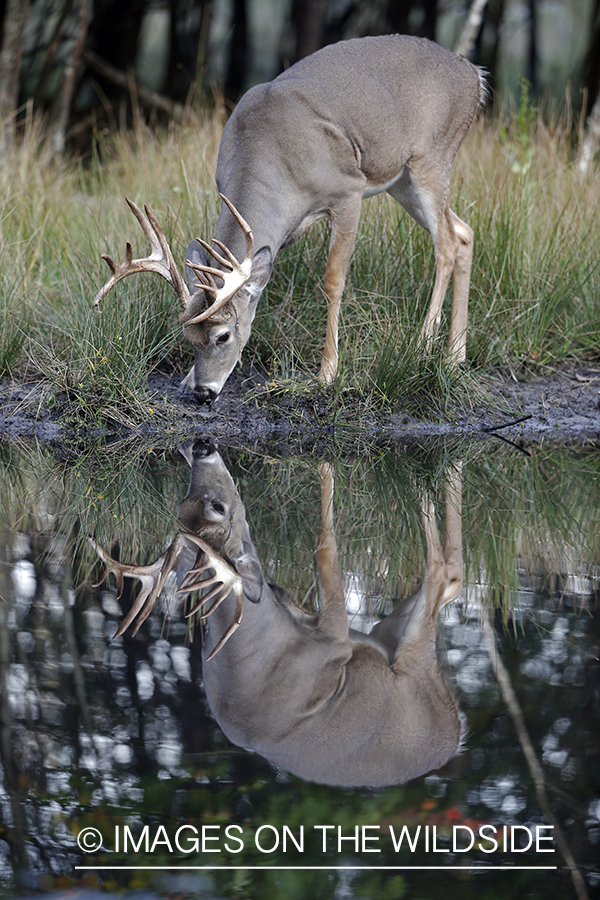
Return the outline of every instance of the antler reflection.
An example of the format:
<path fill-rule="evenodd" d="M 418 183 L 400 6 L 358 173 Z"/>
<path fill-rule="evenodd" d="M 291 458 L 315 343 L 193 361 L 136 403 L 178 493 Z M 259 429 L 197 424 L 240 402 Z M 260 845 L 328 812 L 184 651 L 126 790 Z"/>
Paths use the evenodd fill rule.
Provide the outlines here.
<path fill-rule="evenodd" d="M 121 636 L 135 620 L 134 635 L 150 614 L 164 586 L 169 573 L 175 569 L 183 551 L 191 544 L 198 548 L 194 565 L 187 570 L 177 591 L 178 594 L 188 594 L 197 591 L 207 591 L 186 615 L 186 619 L 200 611 L 202 620 L 215 611 L 232 592 L 237 600 L 233 620 L 211 653 L 210 659 L 220 650 L 239 626 L 242 619 L 244 598 L 242 580 L 234 568 L 205 541 L 197 535 L 187 532 L 178 532 L 166 551 L 153 562 L 146 565 L 136 565 L 117 561 L 95 540 L 89 536 L 89 541 L 105 565 L 104 574 L 94 586 L 102 584 L 111 573 L 115 577 L 118 599 L 122 595 L 125 578 L 137 578 L 141 583 L 141 587 L 131 608 L 122 621 L 114 637 Z"/>

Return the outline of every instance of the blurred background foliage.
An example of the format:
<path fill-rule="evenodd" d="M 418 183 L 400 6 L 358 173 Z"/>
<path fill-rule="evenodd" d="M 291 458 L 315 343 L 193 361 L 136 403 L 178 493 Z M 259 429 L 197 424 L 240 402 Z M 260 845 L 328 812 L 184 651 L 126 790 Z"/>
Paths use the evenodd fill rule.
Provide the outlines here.
<path fill-rule="evenodd" d="M 331 42 L 370 34 L 407 33 L 427 37 L 456 50 L 469 13 L 469 0 L 218 0 L 9 0 L 0 0 L 0 120 L 3 124 L 3 142 L 9 145 L 28 120 L 38 112 L 47 117 L 57 155 L 67 148 L 79 154 L 90 152 L 90 138 L 97 130 L 110 131 L 130 125 L 139 117 L 150 121 L 181 120 L 193 110 L 223 102 L 229 109 L 253 83 L 271 79 L 298 59 Z M 600 0 L 488 0 L 472 39 L 471 58 L 489 71 L 496 105 L 502 106 L 519 91 L 519 80 L 526 78 L 533 94 L 565 98 L 578 115 L 594 108 L 600 80 Z"/>

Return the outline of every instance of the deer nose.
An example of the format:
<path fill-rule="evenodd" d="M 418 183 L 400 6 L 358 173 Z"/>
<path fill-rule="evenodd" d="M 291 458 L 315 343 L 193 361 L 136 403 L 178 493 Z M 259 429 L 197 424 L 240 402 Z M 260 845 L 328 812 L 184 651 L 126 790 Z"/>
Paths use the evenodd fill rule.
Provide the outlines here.
<path fill-rule="evenodd" d="M 193 456 L 203 457 L 207 457 L 218 451 L 218 443 L 212 439 L 199 439 L 194 442 L 192 450 Z"/>
<path fill-rule="evenodd" d="M 199 387 L 194 389 L 194 394 L 195 398 L 198 403 L 203 404 L 210 405 L 216 399 L 217 393 L 211 389 Z"/>

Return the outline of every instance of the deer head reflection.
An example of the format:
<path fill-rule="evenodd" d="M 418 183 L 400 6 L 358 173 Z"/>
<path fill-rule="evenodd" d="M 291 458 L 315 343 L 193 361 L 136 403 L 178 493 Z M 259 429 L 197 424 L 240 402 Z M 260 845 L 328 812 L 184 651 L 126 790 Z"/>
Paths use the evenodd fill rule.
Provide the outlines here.
<path fill-rule="evenodd" d="M 203 679 L 208 700 L 219 726 L 233 743 L 256 751 L 276 765 L 303 778 L 325 784 L 348 786 L 382 786 L 403 782 L 443 765 L 460 745 L 461 727 L 456 703 L 438 664 L 435 645 L 437 616 L 444 605 L 459 594 L 462 584 L 461 478 L 458 468 L 449 473 L 446 491 L 446 538 L 442 548 L 431 498 L 423 497 L 421 508 L 427 551 L 425 574 L 418 591 L 396 603 L 394 610 L 367 634 L 350 630 L 336 545 L 333 504 L 333 473 L 330 464 L 321 464 L 321 528 L 316 555 L 322 598 L 321 610 L 313 614 L 300 609 L 283 588 L 267 583 L 251 537 L 239 492 L 218 451 L 199 441 L 187 455 L 191 466 L 190 488 L 178 512 L 182 529 L 169 548 L 151 567 L 130 566 L 110 560 L 100 546 L 95 547 L 122 588 L 123 576 L 139 577 L 143 587 L 117 634 L 121 633 L 137 618 L 136 627 L 151 611 L 169 570 L 177 567 L 180 593 L 198 590 L 204 595 L 189 614 L 202 610 L 206 620 Z"/>

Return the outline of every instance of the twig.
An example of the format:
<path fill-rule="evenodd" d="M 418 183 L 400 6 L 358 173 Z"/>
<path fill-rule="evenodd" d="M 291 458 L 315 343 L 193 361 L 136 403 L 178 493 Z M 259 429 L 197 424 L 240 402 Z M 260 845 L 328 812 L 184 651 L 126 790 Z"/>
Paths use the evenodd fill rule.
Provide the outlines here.
<path fill-rule="evenodd" d="M 527 457 L 531 457 L 531 453 L 523 447 L 512 441 L 498 434 L 492 434 L 491 436 L 498 440 L 499 440 L 518 450 L 521 453 Z"/>
<path fill-rule="evenodd" d="M 554 830 L 554 838 L 559 850 L 567 864 L 578 900 L 588 900 L 589 895 L 583 878 L 566 837 L 550 806 L 546 786 L 545 774 L 537 756 L 527 729 L 524 715 L 511 682 L 510 675 L 499 655 L 494 631 L 490 620 L 487 616 L 483 622 L 483 630 L 486 647 L 494 674 L 498 683 L 502 697 L 507 707 L 533 781 L 537 798 L 542 812 Z"/>
<path fill-rule="evenodd" d="M 532 414 L 527 414 L 517 419 L 495 426 L 490 427 L 484 426 L 482 430 L 488 433 L 492 433 L 505 428 L 511 427 L 515 425 L 519 424 L 532 418 Z"/>

